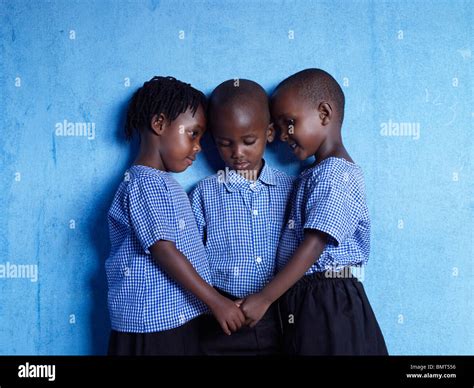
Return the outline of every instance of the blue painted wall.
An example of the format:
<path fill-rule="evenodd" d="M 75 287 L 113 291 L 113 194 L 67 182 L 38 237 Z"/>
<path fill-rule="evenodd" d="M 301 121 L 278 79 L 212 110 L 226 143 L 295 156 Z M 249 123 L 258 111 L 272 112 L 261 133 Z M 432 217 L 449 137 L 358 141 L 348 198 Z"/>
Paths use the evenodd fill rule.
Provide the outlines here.
<path fill-rule="evenodd" d="M 348 101 L 343 135 L 349 151 L 365 172 L 373 228 L 371 257 L 363 281 L 392 354 L 473 354 L 473 188 L 472 179 L 473 91 L 472 37 L 473 3 L 469 1 L 312 1 L 47 1 L 0 1 L 0 159 L 1 163 L 0 240 L 0 354 L 104 354 L 109 330 L 104 263 L 109 248 L 106 213 L 118 183 L 134 152 L 121 135 L 125 105 L 135 89 L 154 75 L 172 75 L 208 92 L 223 80 L 238 77 L 254 79 L 270 92 L 281 79 L 306 67 L 320 67 L 330 72 L 342 85 Z M 177 177 L 186 189 L 220 167 L 211 142 L 206 138 L 204 151 L 191 169 Z M 266 151 L 268 162 L 294 175 L 300 168 L 283 144 L 275 144 Z M 60 136 L 61 122 L 91 124 L 90 136 Z"/>

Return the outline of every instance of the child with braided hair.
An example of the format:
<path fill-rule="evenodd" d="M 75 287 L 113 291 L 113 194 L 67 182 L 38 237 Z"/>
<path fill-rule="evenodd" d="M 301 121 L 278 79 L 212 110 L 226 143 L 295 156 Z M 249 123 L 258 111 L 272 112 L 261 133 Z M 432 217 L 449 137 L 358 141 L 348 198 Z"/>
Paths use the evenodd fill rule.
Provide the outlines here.
<path fill-rule="evenodd" d="M 213 313 L 222 329 L 228 335 L 240 328 L 245 320 L 242 312 L 235 303 L 218 293 L 210 284 L 210 270 L 206 255 L 186 193 L 170 174 L 184 171 L 191 165 L 200 149 L 200 140 L 206 128 L 205 108 L 206 102 L 205 96 L 190 85 L 169 77 L 154 77 L 137 90 L 130 103 L 125 128 L 126 137 L 130 139 L 136 135 L 140 137 L 140 149 L 134 164 L 128 170 L 116 193 L 108 215 L 111 246 L 111 251 L 106 263 L 108 286 L 108 303 L 112 327 L 108 355 L 199 355 L 198 329 L 200 316 L 209 310 Z"/>

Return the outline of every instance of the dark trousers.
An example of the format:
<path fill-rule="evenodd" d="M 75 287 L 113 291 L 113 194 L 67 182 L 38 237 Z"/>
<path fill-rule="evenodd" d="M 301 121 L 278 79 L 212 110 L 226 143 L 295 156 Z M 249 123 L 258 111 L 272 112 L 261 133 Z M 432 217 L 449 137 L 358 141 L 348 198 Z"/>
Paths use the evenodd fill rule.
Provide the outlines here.
<path fill-rule="evenodd" d="M 269 355 L 281 353 L 281 329 L 277 305 L 275 304 L 269 308 L 264 316 L 254 328 L 245 326 L 228 336 L 222 330 L 220 326 L 213 316 L 209 315 L 203 316 L 201 320 L 200 341 L 202 353 L 206 355 L 232 355 L 236 356 Z M 222 291 L 217 290 L 222 294 L 232 300 L 236 300 L 237 298 Z"/>
<path fill-rule="evenodd" d="M 198 317 L 177 328 L 160 332 L 146 333 L 129 333 L 112 330 L 109 342 L 108 355 L 119 356 L 194 356 L 200 354 L 199 345 L 199 329 L 201 317 Z"/>
<path fill-rule="evenodd" d="M 388 355 L 387 350 L 383 336 L 367 297 L 362 284 L 353 276 L 342 278 L 333 277 L 329 278 L 323 273 L 315 273 L 302 278 L 279 299 L 283 331 L 284 353 L 294 355 Z"/>

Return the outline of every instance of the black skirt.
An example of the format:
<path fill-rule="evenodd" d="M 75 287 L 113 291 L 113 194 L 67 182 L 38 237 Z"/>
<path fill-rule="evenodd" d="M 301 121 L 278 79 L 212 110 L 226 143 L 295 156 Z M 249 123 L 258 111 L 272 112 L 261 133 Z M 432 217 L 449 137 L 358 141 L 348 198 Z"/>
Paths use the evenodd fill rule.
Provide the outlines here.
<path fill-rule="evenodd" d="M 200 355 L 199 338 L 199 329 L 201 317 L 198 317 L 177 328 L 160 332 L 144 333 L 137 333 L 121 332 L 112 330 L 109 342 L 108 355 L 115 356 L 191 356 Z"/>
<path fill-rule="evenodd" d="M 231 334 L 230 336 L 225 334 L 213 315 L 203 316 L 201 320 L 200 340 L 201 350 L 204 355 L 243 356 L 252 356 L 275 355 L 281 354 L 281 330 L 278 313 L 277 304 L 273 303 L 262 318 L 255 327 L 251 328 L 247 326 L 243 326 L 240 330 Z M 234 296 L 227 293 L 221 290 L 217 289 L 224 296 L 232 300 L 239 299 Z"/>
<path fill-rule="evenodd" d="M 388 355 L 384 339 L 381 331 L 362 285 L 357 278 L 352 275 L 340 278 L 332 277 L 327 277 L 326 272 L 303 276 L 289 291 L 280 298 L 279 304 L 283 330 L 284 353 L 295 355 Z"/>

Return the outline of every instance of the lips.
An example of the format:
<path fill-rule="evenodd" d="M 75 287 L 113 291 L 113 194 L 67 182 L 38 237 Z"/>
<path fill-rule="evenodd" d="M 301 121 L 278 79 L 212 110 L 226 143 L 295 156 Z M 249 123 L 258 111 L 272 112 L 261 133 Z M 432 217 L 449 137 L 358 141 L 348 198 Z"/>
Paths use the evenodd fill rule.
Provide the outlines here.
<path fill-rule="evenodd" d="M 233 167 L 238 170 L 246 169 L 250 164 L 249 162 L 235 162 L 237 163 L 233 163 Z"/>
<path fill-rule="evenodd" d="M 195 161 L 195 157 L 186 157 L 186 160 L 189 164 L 190 165 Z"/>

